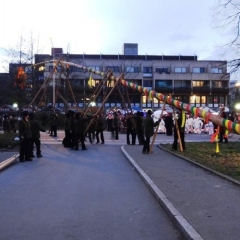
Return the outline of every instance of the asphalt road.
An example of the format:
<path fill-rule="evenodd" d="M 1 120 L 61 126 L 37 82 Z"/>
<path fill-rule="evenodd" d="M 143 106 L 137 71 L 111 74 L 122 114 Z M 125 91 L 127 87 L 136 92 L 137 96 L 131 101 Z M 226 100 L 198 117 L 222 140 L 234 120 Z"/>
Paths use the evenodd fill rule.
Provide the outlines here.
<path fill-rule="evenodd" d="M 99 145 L 95 144 L 91 145 L 87 143 L 87 151 L 75 151 L 64 148 L 61 144 L 48 144 L 42 143 L 43 158 L 36 158 L 31 162 L 18 163 L 0 173 L 0 211 L 1 215 L 0 234 L 0 240 L 65 240 L 72 239 L 97 240 L 144 239 L 153 240 L 157 239 L 168 240 L 182 239 L 181 235 L 164 211 L 156 201 L 122 153 L 118 145 L 111 144 Z M 51 139 L 57 143 L 61 140 Z"/>

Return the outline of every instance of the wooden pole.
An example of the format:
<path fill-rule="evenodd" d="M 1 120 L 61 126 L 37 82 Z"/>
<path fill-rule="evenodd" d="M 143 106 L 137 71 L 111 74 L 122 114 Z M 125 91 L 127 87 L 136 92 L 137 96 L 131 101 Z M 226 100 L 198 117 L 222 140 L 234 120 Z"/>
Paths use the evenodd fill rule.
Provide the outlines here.
<path fill-rule="evenodd" d="M 165 108 L 166 102 L 165 100 L 163 107 L 162 106 L 162 111 L 158 120 L 159 120 L 159 122 L 158 126 L 157 126 L 154 134 L 153 139 L 150 146 L 150 151 L 148 152 L 153 153 L 152 149 L 157 135 L 158 134 L 158 130 L 161 122 L 161 120 L 163 116 L 163 112 Z"/>

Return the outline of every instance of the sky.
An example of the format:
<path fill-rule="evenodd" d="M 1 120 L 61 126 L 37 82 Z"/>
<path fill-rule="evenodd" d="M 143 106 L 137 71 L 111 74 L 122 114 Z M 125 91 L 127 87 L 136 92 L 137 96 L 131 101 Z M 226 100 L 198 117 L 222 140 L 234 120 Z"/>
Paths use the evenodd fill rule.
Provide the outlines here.
<path fill-rule="evenodd" d="M 223 33 L 214 27 L 214 14 L 218 0 L 150 0 L 146 1 L 132 0 L 69 0 L 65 1 L 61 0 L 43 0 L 39 1 L 27 0 L 9 0 L 1 2 L 1 9 L 0 20 L 1 24 L 0 51 L 0 72 L 4 72 L 3 67 L 6 57 L 4 49 L 15 48 L 20 41 L 21 36 L 29 42 L 31 35 L 36 39 L 35 49 L 35 53 L 44 54 L 51 54 L 51 47 L 63 48 L 64 53 L 80 54 L 84 53 L 89 54 L 122 54 L 123 43 L 138 43 L 138 54 L 159 55 L 194 55 L 198 56 L 198 60 L 229 60 L 229 54 L 223 54 L 222 47 L 226 43 L 227 39 Z"/>

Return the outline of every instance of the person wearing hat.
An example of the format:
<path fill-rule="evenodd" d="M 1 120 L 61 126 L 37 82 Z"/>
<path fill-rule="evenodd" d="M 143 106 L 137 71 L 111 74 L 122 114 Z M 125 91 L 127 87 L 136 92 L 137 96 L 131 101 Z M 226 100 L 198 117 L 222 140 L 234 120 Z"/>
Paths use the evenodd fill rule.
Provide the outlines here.
<path fill-rule="evenodd" d="M 149 154 L 150 152 L 150 139 L 154 134 L 154 127 L 158 126 L 159 122 L 159 121 L 154 122 L 152 116 L 152 111 L 150 110 L 148 110 L 146 114 L 146 116 L 143 120 L 143 129 L 145 138 L 143 147 L 142 152 L 144 154 Z"/>
<path fill-rule="evenodd" d="M 47 131 L 43 128 L 35 117 L 33 113 L 30 113 L 29 116 L 30 127 L 32 136 L 31 139 L 31 157 L 35 157 L 33 153 L 34 145 L 35 143 L 36 147 L 36 154 L 38 158 L 43 157 L 41 153 L 41 147 L 40 134 L 40 130 L 41 132 L 45 132 Z"/>
<path fill-rule="evenodd" d="M 19 129 L 20 147 L 20 152 L 19 161 L 22 162 L 28 161 L 32 161 L 31 157 L 30 159 L 31 153 L 31 148 L 30 144 L 31 138 L 31 130 L 29 120 L 29 113 L 26 111 L 24 111 L 22 115 L 22 119 L 19 122 L 18 129 Z"/>

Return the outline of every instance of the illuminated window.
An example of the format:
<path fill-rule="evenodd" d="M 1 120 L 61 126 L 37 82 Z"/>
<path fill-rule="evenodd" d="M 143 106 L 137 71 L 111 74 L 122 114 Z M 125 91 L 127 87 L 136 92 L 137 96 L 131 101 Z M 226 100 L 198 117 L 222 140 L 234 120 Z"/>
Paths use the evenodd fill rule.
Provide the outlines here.
<path fill-rule="evenodd" d="M 200 104 L 201 102 L 201 97 L 200 96 L 192 95 L 194 96 L 190 96 L 190 104 Z"/>
<path fill-rule="evenodd" d="M 204 81 L 193 81 L 192 84 L 193 82 L 193 87 L 203 87 L 204 85 Z"/>

